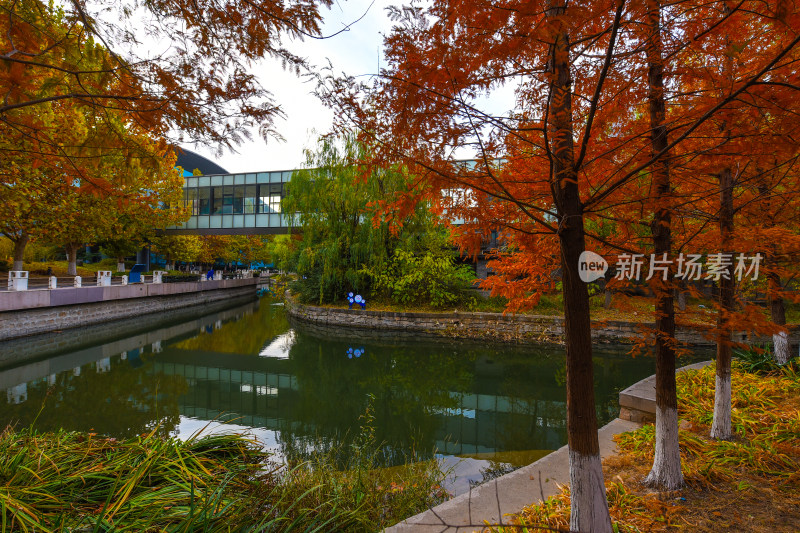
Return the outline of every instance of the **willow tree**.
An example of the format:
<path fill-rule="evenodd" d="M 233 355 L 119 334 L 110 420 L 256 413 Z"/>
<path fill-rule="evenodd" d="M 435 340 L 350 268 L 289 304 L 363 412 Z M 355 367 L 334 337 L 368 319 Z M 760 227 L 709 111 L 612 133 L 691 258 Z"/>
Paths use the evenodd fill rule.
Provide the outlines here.
<path fill-rule="evenodd" d="M 369 272 L 380 268 L 390 261 L 396 248 L 413 234 L 432 240 L 430 233 L 437 231 L 433 215 L 421 204 L 399 218 L 380 210 L 378 202 L 404 193 L 412 179 L 398 166 L 386 170 L 362 164 L 368 156 L 368 148 L 350 132 L 337 137 L 322 137 L 315 149 L 306 151 L 306 169 L 294 172 L 280 207 L 289 223 L 302 229 L 302 239 L 297 244 L 292 268 L 307 278 L 302 284 L 302 297 L 320 302 L 340 300 L 349 291 L 370 292 L 373 277 Z"/>

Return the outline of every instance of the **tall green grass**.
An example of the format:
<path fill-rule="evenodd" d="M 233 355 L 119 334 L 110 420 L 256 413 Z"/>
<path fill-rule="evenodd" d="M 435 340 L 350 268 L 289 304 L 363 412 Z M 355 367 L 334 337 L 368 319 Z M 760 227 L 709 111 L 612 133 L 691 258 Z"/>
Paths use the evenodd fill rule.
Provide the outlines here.
<path fill-rule="evenodd" d="M 779 374 L 783 368 L 797 367 L 798 361 L 792 358 L 783 365 L 777 363 L 773 355 L 770 343 L 765 343 L 761 345 L 752 345 L 744 349 L 738 349 L 734 351 L 734 357 L 738 359 L 743 369 L 747 372 L 766 374 Z"/>
<path fill-rule="evenodd" d="M 353 522 L 355 514 L 336 507 L 335 502 L 310 508 L 301 501 L 289 501 L 276 475 L 277 470 L 250 440 L 236 435 L 210 436 L 183 442 L 173 438 L 162 438 L 153 433 L 136 438 L 119 441 L 94 435 L 69 432 L 39 433 L 29 430 L 17 432 L 7 429 L 0 436 L 0 528 L 4 531 L 329 531 Z"/>

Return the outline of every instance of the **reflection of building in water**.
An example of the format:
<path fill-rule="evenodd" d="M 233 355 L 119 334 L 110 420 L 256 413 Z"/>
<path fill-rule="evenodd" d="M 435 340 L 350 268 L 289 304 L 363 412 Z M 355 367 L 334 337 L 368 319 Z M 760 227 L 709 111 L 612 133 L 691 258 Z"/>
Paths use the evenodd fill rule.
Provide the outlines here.
<path fill-rule="evenodd" d="M 122 364 L 135 368 L 141 367 L 150 375 L 182 376 L 189 388 L 177 401 L 180 415 L 206 420 L 227 420 L 243 425 L 281 431 L 286 440 L 308 437 L 318 433 L 334 438 L 351 430 L 353 420 L 346 413 L 362 400 L 358 390 L 347 390 L 337 399 L 320 400 L 314 393 L 317 386 L 313 380 L 301 387 L 296 376 L 296 362 L 288 357 L 294 340 L 293 332 L 274 338 L 256 355 L 226 353 L 222 360 L 219 353 L 176 349 L 170 339 L 163 342 L 163 351 L 144 366 L 140 339 L 119 341 L 109 349 L 120 358 L 100 357 L 83 365 L 94 365 L 99 373 L 112 375 L 112 365 Z M 423 399 L 411 400 L 429 421 L 424 443 L 415 443 L 443 453 L 459 455 L 490 453 L 507 450 L 509 445 L 503 436 L 515 426 L 528 435 L 517 443 L 529 449 L 555 449 L 564 441 L 564 402 L 548 400 L 526 400 L 505 396 L 489 388 L 475 392 L 445 391 L 439 406 L 425 404 Z M 5 384 L 0 373 L 0 385 L 7 385 L 8 403 L 21 403 L 27 400 L 26 384 Z M 344 415 L 335 420 L 322 418 L 318 414 L 331 405 L 319 405 L 319 401 L 335 401 Z M 64 364 L 60 371 L 73 373 L 76 379 L 82 379 L 80 366 L 70 367 Z M 37 378 L 55 384 L 55 374 L 42 372 Z M 416 392 L 397 390 L 399 396 L 415 397 Z M 130 408 L 140 410 L 145 407 L 129 401 Z M 393 420 L 383 418 L 380 424 L 393 424 Z M 391 409 L 391 400 L 378 400 L 388 402 L 385 407 Z"/>
<path fill-rule="evenodd" d="M 7 402 L 10 404 L 19 404 L 27 400 L 27 384 L 23 383 L 9 388 L 7 390 Z"/>
<path fill-rule="evenodd" d="M 139 377 L 148 376 L 147 383 L 155 383 L 155 376 L 180 376 L 188 387 L 184 394 L 170 396 L 178 414 L 204 420 L 229 420 L 237 424 L 280 431 L 285 442 L 319 435 L 334 441 L 359 428 L 358 416 L 364 412 L 364 398 L 367 393 L 376 393 L 376 425 L 399 452 L 412 448 L 429 454 L 435 446 L 439 452 L 458 455 L 489 454 L 497 451 L 555 449 L 564 442 L 565 402 L 552 400 L 560 396 L 538 386 L 530 388 L 504 385 L 514 369 L 500 361 L 490 364 L 482 357 L 470 362 L 442 363 L 435 372 L 428 365 L 435 355 L 443 361 L 460 361 L 459 356 L 403 347 L 374 349 L 367 347 L 366 357 L 346 359 L 347 343 L 307 336 L 282 329 L 255 328 L 261 321 L 235 328 L 238 323 L 229 323 L 239 312 L 228 316 L 219 314 L 114 341 L 0 373 L 0 390 L 7 388 L 9 401 L 25 402 L 26 395 L 11 392 L 20 381 L 43 380 L 53 375 L 72 372 L 75 377 L 65 381 L 64 394 L 68 396 L 71 386 L 93 377 L 114 390 L 114 380 L 119 374 L 140 376 L 129 383 L 133 389 L 142 390 Z M 117 400 L 122 407 L 142 411 L 151 407 L 122 395 Z M 552 389 L 561 390 L 553 381 L 548 365 L 542 368 Z M 113 366 L 121 364 L 136 372 L 117 372 Z M 158 387 L 158 406 L 164 405 L 165 393 Z M 211 328 L 213 337 L 196 333 Z M 155 392 L 154 387 L 143 396 L 150 399 Z M 420 434 L 408 435 L 407 427 Z M 157 423 L 155 409 L 149 415 Z M 82 400 L 90 410 L 90 400 Z"/>
<path fill-rule="evenodd" d="M 256 359 L 249 356 L 226 354 L 227 369 L 215 366 L 216 360 L 210 356 L 182 354 L 177 351 L 160 358 L 147 368 L 149 372 L 184 376 L 190 389 L 179 401 L 180 415 L 206 420 L 225 420 L 236 424 L 288 432 L 286 439 L 312 436 L 316 431 L 344 434 L 351 430 L 349 426 L 335 427 L 337 422 L 329 421 L 331 427 L 320 428 L 313 422 L 296 419 L 308 400 L 292 372 L 292 361 L 276 354 Z M 459 455 L 486 454 L 508 450 L 504 435 L 508 427 L 520 427 L 527 433 L 526 449 L 555 449 L 563 444 L 565 436 L 565 402 L 549 400 L 523 400 L 495 394 L 477 394 L 461 392 L 449 392 L 448 408 L 431 408 L 428 412 L 437 421 L 432 443 L 440 453 Z M 352 424 L 352 419 L 338 421 L 344 424 Z"/>

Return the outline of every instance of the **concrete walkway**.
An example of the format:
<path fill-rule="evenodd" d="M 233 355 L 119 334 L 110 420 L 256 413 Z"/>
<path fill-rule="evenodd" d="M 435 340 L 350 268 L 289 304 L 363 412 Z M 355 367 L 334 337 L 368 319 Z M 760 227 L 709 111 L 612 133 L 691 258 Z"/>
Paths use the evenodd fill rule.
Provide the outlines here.
<path fill-rule="evenodd" d="M 569 463 L 567 445 L 531 464 L 479 486 L 468 493 L 456 497 L 434 508 L 409 518 L 385 530 L 388 533 L 412 532 L 417 533 L 464 533 L 479 530 L 487 523 L 500 524 L 506 514 L 521 512 L 524 507 L 558 493 L 560 485 L 569 485 Z M 640 424 L 618 418 L 598 430 L 601 458 L 605 458 L 616 453 L 616 446 L 612 439 L 614 435 L 638 428 Z"/>

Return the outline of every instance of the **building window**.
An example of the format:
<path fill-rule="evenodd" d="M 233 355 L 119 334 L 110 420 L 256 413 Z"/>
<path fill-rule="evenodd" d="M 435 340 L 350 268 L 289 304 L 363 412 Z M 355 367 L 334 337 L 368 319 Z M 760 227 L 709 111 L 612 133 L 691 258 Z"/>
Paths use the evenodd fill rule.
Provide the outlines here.
<path fill-rule="evenodd" d="M 281 196 L 278 194 L 271 194 L 269 198 L 269 207 L 271 213 L 281 213 Z"/>
<path fill-rule="evenodd" d="M 233 200 L 233 214 L 243 214 L 244 195 L 245 187 L 242 185 L 238 185 L 234 187 Z"/>
<path fill-rule="evenodd" d="M 259 187 L 258 210 L 259 213 L 269 213 L 269 191 L 268 186 L 263 185 Z"/>
<path fill-rule="evenodd" d="M 210 195 L 211 189 L 207 187 L 203 187 L 199 189 L 199 215 L 209 215 L 211 206 L 210 199 Z"/>
<path fill-rule="evenodd" d="M 188 210 L 191 215 L 198 215 L 199 213 L 198 188 L 189 188 L 184 190 L 184 205 Z"/>
<path fill-rule="evenodd" d="M 257 187 L 254 185 L 248 185 L 245 189 L 244 204 L 243 206 L 245 214 L 251 214 L 256 213 L 257 204 L 258 200 L 257 195 Z"/>

